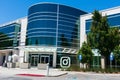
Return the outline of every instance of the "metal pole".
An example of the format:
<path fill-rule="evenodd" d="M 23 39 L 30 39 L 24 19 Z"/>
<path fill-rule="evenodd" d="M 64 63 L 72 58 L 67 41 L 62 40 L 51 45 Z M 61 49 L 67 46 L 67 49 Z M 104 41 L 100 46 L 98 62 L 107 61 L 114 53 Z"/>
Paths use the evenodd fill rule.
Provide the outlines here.
<path fill-rule="evenodd" d="M 47 76 L 49 76 L 49 63 L 47 63 Z"/>
<path fill-rule="evenodd" d="M 98 69 L 99 67 L 99 52 L 98 54 Z"/>
<path fill-rule="evenodd" d="M 80 61 L 80 70 L 81 68 L 81 59 Z"/>
<path fill-rule="evenodd" d="M 94 55 L 93 57 L 93 69 L 94 67 Z"/>
<path fill-rule="evenodd" d="M 112 68 L 112 61 L 110 59 L 110 68 Z"/>

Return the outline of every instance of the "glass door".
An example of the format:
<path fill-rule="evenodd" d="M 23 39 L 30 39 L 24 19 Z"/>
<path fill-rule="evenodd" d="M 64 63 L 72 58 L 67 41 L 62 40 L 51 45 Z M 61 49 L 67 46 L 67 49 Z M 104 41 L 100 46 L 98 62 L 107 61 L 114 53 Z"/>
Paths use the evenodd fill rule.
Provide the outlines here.
<path fill-rule="evenodd" d="M 31 63 L 30 61 L 31 65 L 32 66 L 37 66 L 39 59 L 39 55 L 31 55 Z"/>
<path fill-rule="evenodd" d="M 50 57 L 48 56 L 41 56 L 40 61 L 40 63 L 49 63 L 50 61 Z"/>

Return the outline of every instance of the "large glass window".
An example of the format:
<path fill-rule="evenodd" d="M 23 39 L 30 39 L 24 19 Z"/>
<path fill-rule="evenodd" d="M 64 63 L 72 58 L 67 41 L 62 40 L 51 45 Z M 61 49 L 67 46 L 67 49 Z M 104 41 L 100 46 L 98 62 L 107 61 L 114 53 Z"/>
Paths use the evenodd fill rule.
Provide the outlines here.
<path fill-rule="evenodd" d="M 53 4 L 49 4 L 45 3 L 47 4 L 43 4 L 33 5 L 31 8 L 30 6 L 29 13 L 28 15 L 33 14 L 31 13 L 42 12 L 57 12 L 57 5 Z"/>
<path fill-rule="evenodd" d="M 55 37 L 46 37 L 42 36 L 44 37 L 35 37 L 27 38 L 27 45 L 35 45 L 48 46 L 52 46 L 56 44 Z"/>
<path fill-rule="evenodd" d="M 56 28 L 56 21 L 54 20 L 49 20 L 45 19 L 47 20 L 35 20 L 31 22 L 28 23 L 28 30 L 32 28 L 49 28 L 47 29 L 52 28 Z"/>
<path fill-rule="evenodd" d="M 18 41 L 19 43 L 18 39 L 19 40 L 18 38 L 19 34 L 18 34 L 20 30 L 18 29 L 20 29 L 20 25 L 16 23 L 14 23 L 12 24 L 0 27 L 0 48 L 2 48 L 2 49 L 7 47 L 18 46 Z"/>
<path fill-rule="evenodd" d="M 116 14 L 107 16 L 108 20 L 108 25 L 109 23 L 110 27 L 116 27 L 114 26 L 119 27 L 120 27 L 120 13 L 118 14 Z M 92 19 L 88 19 L 90 20 L 86 20 L 86 33 L 90 32 L 90 30 Z"/>
<path fill-rule="evenodd" d="M 79 42 L 79 33 L 80 29 L 79 20 L 79 16 L 86 13 L 86 12 L 70 7 L 58 4 L 44 3 L 42 4 L 37 4 L 30 7 L 28 15 L 28 19 L 27 36 L 27 45 L 35 45 L 35 43 L 38 43 L 38 45 L 51 45 L 59 47 L 70 47 L 78 48 Z"/>

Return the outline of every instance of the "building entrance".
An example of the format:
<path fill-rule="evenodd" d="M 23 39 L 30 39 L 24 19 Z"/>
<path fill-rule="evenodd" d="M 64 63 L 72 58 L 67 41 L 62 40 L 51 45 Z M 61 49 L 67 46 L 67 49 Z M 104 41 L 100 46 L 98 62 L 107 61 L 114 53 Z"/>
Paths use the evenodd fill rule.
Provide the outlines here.
<path fill-rule="evenodd" d="M 38 63 L 49 63 L 52 68 L 53 59 L 52 61 L 53 57 L 53 55 L 47 54 L 29 54 L 29 63 L 32 64 L 30 65 L 34 67 L 38 65 Z"/>
<path fill-rule="evenodd" d="M 39 60 L 39 56 L 37 55 L 31 55 L 31 63 L 30 61 L 31 65 L 32 66 L 37 66 Z"/>
<path fill-rule="evenodd" d="M 41 56 L 40 61 L 40 63 L 49 63 L 50 61 L 50 57 L 48 56 Z"/>

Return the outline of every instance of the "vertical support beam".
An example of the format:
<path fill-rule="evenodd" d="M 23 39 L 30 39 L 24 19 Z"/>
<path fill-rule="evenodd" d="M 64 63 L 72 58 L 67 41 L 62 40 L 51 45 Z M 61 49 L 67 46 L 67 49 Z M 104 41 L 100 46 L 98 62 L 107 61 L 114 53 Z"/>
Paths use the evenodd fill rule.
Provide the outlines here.
<path fill-rule="evenodd" d="M 57 47 L 58 35 L 58 29 L 59 25 L 58 27 L 59 17 L 59 3 L 57 6 L 57 18 L 56 31 L 56 47 Z"/>
<path fill-rule="evenodd" d="M 2 62 L 3 58 L 2 54 L 0 54 L 0 66 L 2 66 Z"/>
<path fill-rule="evenodd" d="M 57 59 L 56 61 L 57 57 L 57 53 L 55 51 L 53 54 L 53 67 L 56 67 L 56 63 Z"/>
<path fill-rule="evenodd" d="M 27 52 L 25 52 L 24 57 L 25 62 L 28 62 L 29 53 Z"/>
<path fill-rule="evenodd" d="M 22 50 L 20 50 L 19 55 L 20 59 L 19 57 L 19 62 L 22 63 L 24 62 L 24 51 Z"/>

